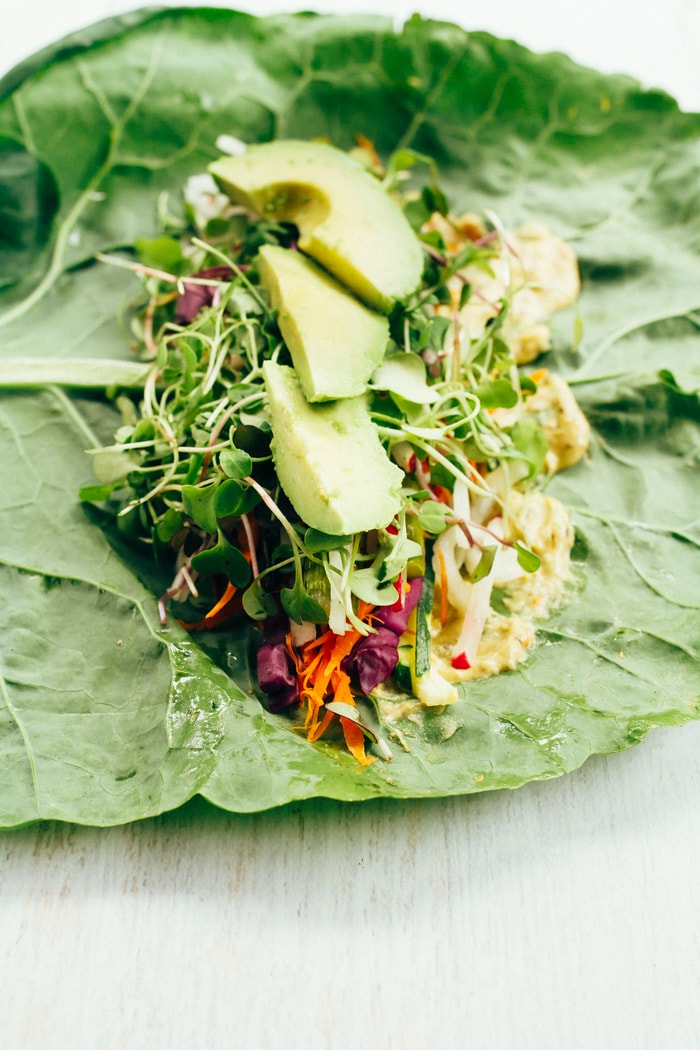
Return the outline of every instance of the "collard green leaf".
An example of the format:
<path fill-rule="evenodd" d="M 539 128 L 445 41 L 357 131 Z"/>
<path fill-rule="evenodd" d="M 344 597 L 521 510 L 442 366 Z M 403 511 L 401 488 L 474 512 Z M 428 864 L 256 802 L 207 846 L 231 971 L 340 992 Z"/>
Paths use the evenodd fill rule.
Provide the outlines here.
<path fill-rule="evenodd" d="M 51 225 L 57 205 L 56 193 L 50 170 L 39 162 L 25 147 L 9 137 L 0 141 L 0 226 L 4 232 L 0 251 L 0 288 L 5 289 L 19 283 L 26 274 L 34 269 L 49 239 Z"/>
<path fill-rule="evenodd" d="M 198 792 L 231 811 L 257 810 L 317 794 L 342 799 L 434 796 L 508 787 L 568 772 L 594 753 L 616 752 L 637 742 L 655 725 L 675 725 L 697 716 L 700 690 L 700 483 L 699 335 L 700 299 L 700 116 L 682 113 L 668 96 L 576 66 L 561 55 L 535 56 L 513 43 L 414 17 L 399 33 L 383 18 L 298 15 L 260 19 L 223 9 L 145 10 L 89 28 L 26 61 L 0 83 L 0 355 L 7 363 L 23 358 L 52 361 L 129 362 L 128 338 L 118 316 L 138 290 L 129 272 L 95 262 L 95 254 L 157 237 L 156 203 L 163 192 L 175 208 L 184 178 L 205 169 L 221 133 L 251 141 L 324 135 L 343 148 L 365 134 L 385 157 L 397 149 L 432 157 L 455 210 L 492 209 L 507 224 L 535 218 L 571 239 L 581 261 L 583 289 L 576 316 L 561 315 L 550 365 L 570 378 L 594 428 L 587 461 L 553 479 L 549 489 L 572 509 L 577 531 L 577 578 L 569 603 L 547 621 L 530 659 L 516 673 L 468 685 L 454 708 L 392 719 L 390 699 L 362 716 L 391 741 L 395 759 L 363 768 L 331 741 L 311 745 L 292 726 L 291 716 L 266 713 L 255 694 L 250 657 L 253 634 L 238 629 L 193 637 L 157 619 L 158 573 L 122 538 L 98 527 L 77 491 L 95 484 L 86 450 L 114 432 L 114 411 L 95 396 L 53 389 L 19 392 L 2 373 L 0 528 L 0 823 L 8 827 L 46 816 L 98 825 L 125 822 L 172 808 Z"/>

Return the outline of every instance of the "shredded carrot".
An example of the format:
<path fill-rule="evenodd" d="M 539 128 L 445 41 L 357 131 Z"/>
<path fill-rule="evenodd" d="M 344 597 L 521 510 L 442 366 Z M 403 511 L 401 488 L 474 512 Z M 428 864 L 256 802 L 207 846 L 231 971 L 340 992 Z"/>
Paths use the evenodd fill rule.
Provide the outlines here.
<path fill-rule="evenodd" d="M 357 628 L 351 628 L 342 635 L 337 635 L 329 629 L 307 643 L 297 652 L 292 645 L 291 634 L 287 636 L 286 645 L 292 656 L 299 683 L 300 700 L 307 709 L 303 728 L 309 740 L 313 742 L 321 737 L 333 720 L 334 713 L 323 709 L 328 700 L 355 706 L 350 677 L 342 668 L 342 663 L 363 635 Z M 353 724 L 363 739 L 359 743 L 355 733 L 350 729 L 350 743 L 343 727 L 349 749 L 362 764 L 369 764 L 364 752 L 364 735 L 361 729 Z M 367 603 L 359 602 L 358 617 L 362 622 L 369 622 L 374 607 Z"/>
<path fill-rule="evenodd" d="M 549 372 L 547 368 L 540 368 L 530 374 L 529 377 L 535 384 L 541 383 L 547 376 Z"/>
<path fill-rule="evenodd" d="M 452 495 L 449 489 L 439 484 L 431 485 L 431 492 L 438 501 L 448 506 L 452 506 Z"/>
<path fill-rule="evenodd" d="M 310 729 L 307 734 L 307 738 L 311 743 L 318 739 L 326 730 L 333 718 L 333 711 L 326 711 L 322 720 L 322 721 Z"/>
<path fill-rule="evenodd" d="M 440 590 L 440 621 L 442 628 L 446 624 L 449 612 L 448 593 L 448 584 L 447 573 L 444 556 L 442 550 L 436 545 L 439 566 Z"/>
<path fill-rule="evenodd" d="M 374 756 L 368 756 L 365 752 L 365 738 L 361 728 L 349 718 L 340 717 L 340 721 L 342 726 L 345 742 L 349 750 L 355 759 L 360 763 L 366 767 L 376 760 Z"/>
<path fill-rule="evenodd" d="M 285 642 L 285 647 L 295 667 L 297 674 L 299 674 L 301 669 L 301 659 L 294 646 L 291 631 L 286 633 Z"/>
<path fill-rule="evenodd" d="M 194 632 L 211 629 L 225 622 L 242 609 L 241 598 L 237 587 L 229 581 L 222 595 L 207 612 L 202 620 L 195 622 L 178 621 L 187 631 Z M 241 543 L 241 551 L 250 563 L 252 555 L 249 549 Z"/>
<path fill-rule="evenodd" d="M 210 629 L 228 620 L 234 613 L 240 609 L 240 603 L 237 588 L 229 582 L 221 597 L 205 615 L 201 621 L 193 622 L 177 621 L 189 631 L 194 632 Z"/>
<path fill-rule="evenodd" d="M 304 672 L 304 678 L 308 692 L 314 696 L 322 704 L 332 680 L 339 670 L 342 662 L 352 649 L 361 636 L 359 631 L 353 629 L 342 635 L 335 636 L 331 631 L 326 632 L 326 639 L 320 653 L 315 656 L 310 667 Z"/>

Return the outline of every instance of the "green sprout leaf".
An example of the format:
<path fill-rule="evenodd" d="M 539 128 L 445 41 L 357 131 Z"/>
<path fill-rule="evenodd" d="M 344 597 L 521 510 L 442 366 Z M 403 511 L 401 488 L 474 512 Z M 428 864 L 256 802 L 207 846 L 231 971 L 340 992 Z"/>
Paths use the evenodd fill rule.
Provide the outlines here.
<path fill-rule="evenodd" d="M 545 435 L 536 418 L 532 416 L 523 416 L 510 431 L 510 435 L 514 448 L 529 465 L 529 477 L 537 476 L 543 470 L 548 447 Z"/>
<path fill-rule="evenodd" d="M 416 513 L 421 526 L 429 535 L 438 536 L 448 527 L 449 519 L 453 512 L 451 508 L 436 500 L 426 499 L 416 504 Z"/>
<path fill-rule="evenodd" d="M 304 534 L 304 545 L 309 553 L 320 553 L 325 551 L 338 550 L 348 546 L 352 540 L 352 536 L 338 535 L 330 535 L 309 527 Z"/>
<path fill-rule="evenodd" d="M 140 260 L 145 266 L 176 275 L 182 273 L 186 265 L 180 242 L 174 238 L 166 237 L 161 237 L 153 239 L 137 238 L 135 242 L 135 249 Z"/>
<path fill-rule="evenodd" d="M 240 449 L 226 448 L 219 455 L 219 463 L 223 471 L 228 478 L 239 480 L 244 478 L 250 475 L 253 469 L 251 456 L 246 452 Z"/>
<path fill-rule="evenodd" d="M 161 542 L 166 543 L 170 541 L 183 526 L 185 519 L 183 513 L 172 508 L 169 508 L 158 523 L 156 527 L 157 536 Z"/>
<path fill-rule="evenodd" d="M 250 578 L 250 564 L 239 549 L 228 541 L 222 530 L 217 531 L 217 541 L 214 546 L 193 556 L 191 562 L 193 568 L 203 575 L 216 575 L 220 574 L 226 576 L 231 583 L 238 587 L 245 586 Z"/>
<path fill-rule="evenodd" d="M 519 402 L 519 393 L 513 386 L 512 382 L 506 379 L 493 379 L 479 385 L 475 392 L 480 401 L 483 408 L 488 409 L 504 408 L 509 409 L 514 407 Z"/>
<path fill-rule="evenodd" d="M 379 607 L 394 605 L 397 600 L 397 592 L 392 583 L 385 580 L 380 580 L 376 566 L 363 569 L 357 569 L 352 573 L 350 586 L 352 592 L 358 599 Z"/>
<path fill-rule="evenodd" d="M 488 576 L 491 571 L 498 549 L 497 545 L 492 545 L 482 548 L 481 555 L 476 566 L 470 577 L 471 583 L 476 583 Z"/>
<path fill-rule="evenodd" d="M 206 532 L 213 535 L 217 533 L 217 516 L 215 506 L 217 486 L 209 485 L 205 488 L 186 483 L 182 489 L 182 496 L 185 512 L 196 524 Z"/>
<path fill-rule="evenodd" d="M 284 610 L 292 620 L 298 623 L 306 622 L 317 623 L 325 623 L 327 619 L 327 611 L 306 592 L 300 579 L 297 579 L 293 588 L 283 588 L 280 593 L 281 602 Z"/>
<path fill-rule="evenodd" d="M 377 389 L 386 390 L 409 402 L 416 404 L 428 404 L 438 399 L 440 392 L 428 384 L 425 365 L 419 356 L 409 353 L 403 353 L 387 358 L 374 373 L 373 384 Z"/>
<path fill-rule="evenodd" d="M 533 552 L 517 541 L 515 547 L 518 563 L 525 572 L 530 573 L 536 572 L 541 567 L 541 559 Z"/>
<path fill-rule="evenodd" d="M 247 587 L 242 596 L 243 609 L 252 620 L 263 621 L 278 610 L 273 596 L 263 590 L 260 579 L 256 579 Z"/>
<path fill-rule="evenodd" d="M 259 498 L 253 489 L 245 485 L 241 485 L 233 479 L 223 481 L 217 488 L 214 497 L 214 509 L 217 520 L 229 517 L 238 516 L 249 512 L 259 502 Z"/>

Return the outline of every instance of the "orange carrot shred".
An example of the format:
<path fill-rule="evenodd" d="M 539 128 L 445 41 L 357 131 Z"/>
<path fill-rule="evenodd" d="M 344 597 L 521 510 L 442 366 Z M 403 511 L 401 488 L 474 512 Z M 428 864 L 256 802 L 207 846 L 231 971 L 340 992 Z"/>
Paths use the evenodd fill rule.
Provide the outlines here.
<path fill-rule="evenodd" d="M 308 732 L 307 738 L 311 743 L 319 739 L 325 731 L 333 718 L 333 712 L 329 711 L 326 711 L 321 722 L 314 725 L 313 729 Z"/>
<path fill-rule="evenodd" d="M 452 494 L 449 489 L 439 484 L 435 484 L 431 486 L 433 494 L 437 499 L 440 502 L 448 506 L 452 506 Z"/>
<path fill-rule="evenodd" d="M 362 765 L 367 766 L 376 760 L 374 756 L 368 756 L 365 752 L 365 738 L 361 728 L 352 720 L 341 716 L 340 719 L 346 744 L 353 757 Z"/>
<path fill-rule="evenodd" d="M 200 621 L 192 622 L 179 621 L 180 625 L 191 631 L 199 631 L 209 629 L 227 620 L 235 610 L 231 608 L 236 599 L 238 589 L 229 582 L 222 596 Z"/>
<path fill-rule="evenodd" d="M 309 740 L 313 742 L 321 737 L 335 716 L 333 711 L 324 710 L 326 701 L 331 700 L 355 707 L 350 675 L 342 669 L 342 664 L 362 635 L 361 631 L 353 627 L 340 636 L 328 629 L 302 646 L 300 651 L 294 650 L 291 634 L 287 637 L 286 644 L 291 653 L 298 679 L 300 699 L 306 710 L 303 728 Z M 375 759 L 366 756 L 364 750 L 364 734 L 354 723 L 341 717 L 341 723 L 347 722 L 353 726 L 348 731 L 342 726 L 348 748 L 358 761 L 365 766 Z M 365 602 L 358 602 L 357 618 L 363 622 L 369 622 L 375 606 Z"/>
<path fill-rule="evenodd" d="M 301 658 L 298 654 L 294 646 L 291 631 L 285 635 L 285 647 L 289 656 L 295 667 L 297 674 L 300 672 L 302 664 Z"/>
<path fill-rule="evenodd" d="M 238 588 L 229 581 L 222 595 L 210 610 L 209 609 L 202 620 L 192 623 L 179 620 L 180 625 L 189 631 L 200 631 L 210 629 L 226 621 L 241 609 L 240 598 L 238 594 Z M 249 549 L 240 548 L 247 561 L 251 562 L 251 554 Z"/>

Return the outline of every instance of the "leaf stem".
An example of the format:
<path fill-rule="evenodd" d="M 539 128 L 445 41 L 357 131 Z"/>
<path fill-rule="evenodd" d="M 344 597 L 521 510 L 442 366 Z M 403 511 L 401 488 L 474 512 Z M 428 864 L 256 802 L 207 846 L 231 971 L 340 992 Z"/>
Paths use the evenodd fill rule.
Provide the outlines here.
<path fill-rule="evenodd" d="M 0 362 L 0 388 L 22 389 L 43 387 L 49 385 L 87 389 L 103 389 L 111 386 L 132 389 L 142 388 L 152 366 L 148 364 L 110 359 L 66 358 L 24 358 L 8 358 Z"/>

